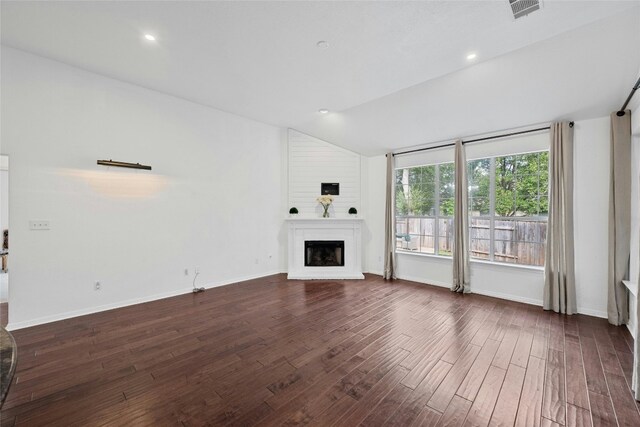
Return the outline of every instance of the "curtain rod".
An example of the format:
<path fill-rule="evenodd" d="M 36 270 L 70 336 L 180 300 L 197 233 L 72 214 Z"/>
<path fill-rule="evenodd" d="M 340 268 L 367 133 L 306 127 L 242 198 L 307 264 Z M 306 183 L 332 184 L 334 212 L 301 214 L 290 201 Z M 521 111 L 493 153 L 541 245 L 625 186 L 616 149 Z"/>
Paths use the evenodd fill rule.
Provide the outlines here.
<path fill-rule="evenodd" d="M 621 108 L 616 114 L 619 118 L 625 115 L 625 110 L 630 101 L 634 94 L 640 87 L 640 78 L 638 78 L 637 82 L 636 82 L 626 100 Z"/>
<path fill-rule="evenodd" d="M 463 140 L 462 143 L 465 144 L 484 141 L 525 134 L 546 130 L 550 130 L 550 126 L 526 130 L 502 134 L 486 137 L 467 140 Z M 404 151 L 395 153 L 392 153 L 392 156 L 407 154 L 411 153 L 424 151 L 446 147 L 453 146 L 455 145 L 455 141 L 451 143 L 443 144 L 440 145 L 411 150 Z M 569 124 L 570 127 L 573 127 L 574 123 L 572 120 Z"/>

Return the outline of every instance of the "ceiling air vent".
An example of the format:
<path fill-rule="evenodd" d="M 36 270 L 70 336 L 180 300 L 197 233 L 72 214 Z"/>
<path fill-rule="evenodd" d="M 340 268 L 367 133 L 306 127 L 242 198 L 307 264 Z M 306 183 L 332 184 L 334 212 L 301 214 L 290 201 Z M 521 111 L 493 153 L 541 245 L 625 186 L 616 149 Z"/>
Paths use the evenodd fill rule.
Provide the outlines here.
<path fill-rule="evenodd" d="M 540 0 L 509 0 L 510 5 L 515 19 L 525 16 L 535 11 L 540 9 Z"/>

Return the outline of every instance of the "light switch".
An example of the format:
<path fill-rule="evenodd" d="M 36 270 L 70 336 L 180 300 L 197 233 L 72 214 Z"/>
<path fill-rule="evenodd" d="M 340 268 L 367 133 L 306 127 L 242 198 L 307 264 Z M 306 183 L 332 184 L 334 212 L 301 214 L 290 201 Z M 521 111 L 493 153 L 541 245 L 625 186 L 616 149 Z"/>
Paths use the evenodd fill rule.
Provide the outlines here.
<path fill-rule="evenodd" d="M 50 221 L 48 220 L 30 220 L 29 223 L 30 230 L 49 230 L 50 228 Z"/>

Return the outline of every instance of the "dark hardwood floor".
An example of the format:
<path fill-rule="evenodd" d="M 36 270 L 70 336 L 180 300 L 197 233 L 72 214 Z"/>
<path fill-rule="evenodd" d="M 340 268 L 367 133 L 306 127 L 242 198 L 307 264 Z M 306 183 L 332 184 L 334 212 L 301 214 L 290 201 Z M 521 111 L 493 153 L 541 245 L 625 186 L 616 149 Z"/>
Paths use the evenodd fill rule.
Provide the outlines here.
<path fill-rule="evenodd" d="M 365 281 L 288 281 L 280 275 L 220 288 L 15 331 L 19 352 L 18 369 L 1 415 L 2 426 L 201 425 L 252 425 L 381 426 L 439 425 L 456 426 L 516 425 L 521 426 L 593 425 L 640 426 L 640 413 L 629 388 L 632 366 L 632 338 L 624 327 L 611 327 L 605 320 L 580 315 L 567 317 L 546 312 L 536 307 L 481 296 L 454 294 L 445 289 L 403 281 L 387 282 L 369 274 Z"/>

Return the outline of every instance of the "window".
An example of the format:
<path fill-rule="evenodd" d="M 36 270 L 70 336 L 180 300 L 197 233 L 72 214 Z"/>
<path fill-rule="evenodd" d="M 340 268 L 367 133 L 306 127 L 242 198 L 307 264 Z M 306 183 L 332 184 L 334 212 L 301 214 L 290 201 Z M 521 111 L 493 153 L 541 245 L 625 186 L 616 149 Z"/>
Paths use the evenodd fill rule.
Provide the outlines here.
<path fill-rule="evenodd" d="M 548 151 L 491 158 L 487 160 L 494 169 L 491 186 L 494 190 L 494 208 L 489 218 L 489 225 L 491 230 L 493 250 L 489 250 L 491 260 L 516 264 L 540 266 L 544 266 L 546 233 L 548 210 Z M 470 223 L 474 222 L 473 215 Z"/>
<path fill-rule="evenodd" d="M 450 256 L 453 242 L 453 208 L 454 186 L 454 166 L 452 163 L 396 169 L 396 249 L 432 254 Z"/>
<path fill-rule="evenodd" d="M 484 158 L 468 161 L 470 254 L 472 258 L 515 264 L 543 266 L 548 210 L 548 151 L 529 153 Z M 444 163 L 437 165 L 404 168 L 396 170 L 396 246 L 398 250 L 451 256 L 453 234 L 454 163 Z"/>

